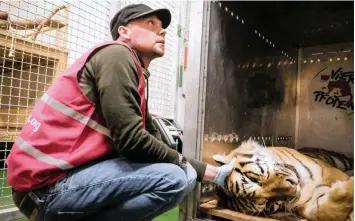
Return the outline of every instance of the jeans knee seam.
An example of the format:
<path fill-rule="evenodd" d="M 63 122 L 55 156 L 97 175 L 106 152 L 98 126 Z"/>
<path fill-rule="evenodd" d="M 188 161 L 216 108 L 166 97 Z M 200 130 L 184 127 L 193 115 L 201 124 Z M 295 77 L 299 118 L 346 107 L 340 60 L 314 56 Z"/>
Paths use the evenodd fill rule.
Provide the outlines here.
<path fill-rule="evenodd" d="M 82 186 L 75 188 L 69 188 L 65 190 L 60 191 L 53 195 L 55 195 L 61 193 L 68 193 L 79 190 L 91 187 L 99 186 L 103 185 L 107 185 L 113 182 L 117 182 L 121 180 L 128 179 L 133 179 L 142 177 L 146 177 L 145 176 L 141 176 L 137 175 L 139 176 L 135 176 L 127 178 L 122 178 L 112 179 L 108 181 L 98 182 L 90 185 Z M 165 177 L 159 177 L 161 176 L 155 178 L 161 179 L 165 181 L 167 181 L 171 184 L 172 184 L 176 183 L 172 181 L 172 180 Z"/>
<path fill-rule="evenodd" d="M 117 178 L 119 179 L 112 179 L 108 181 L 100 182 L 94 184 L 83 186 L 76 188 L 68 189 L 59 191 L 54 193 L 48 194 L 47 200 L 45 201 L 43 209 L 44 217 L 46 217 L 46 212 L 48 208 L 48 206 L 51 202 L 57 195 L 70 193 L 73 192 L 84 189 L 92 187 L 97 187 L 101 185 L 109 185 L 113 182 L 115 181 L 119 182 L 119 180 L 124 180 L 121 178 Z M 156 177 L 157 179 L 161 179 L 168 182 L 170 186 L 176 186 L 175 182 L 172 182 L 174 181 L 165 177 L 157 176 Z M 141 175 L 142 176 L 137 176 L 129 177 L 124 179 L 131 179 L 143 177 L 146 177 Z M 168 202 L 162 205 L 164 206 L 172 201 L 173 197 L 173 196 L 167 199 Z M 143 217 L 144 218 L 153 213 L 157 211 L 156 209 L 155 211 Z M 123 193 L 128 192 L 128 191 L 123 190 Z M 142 192 L 145 193 L 147 192 Z M 160 206 L 159 209 L 161 208 Z"/>

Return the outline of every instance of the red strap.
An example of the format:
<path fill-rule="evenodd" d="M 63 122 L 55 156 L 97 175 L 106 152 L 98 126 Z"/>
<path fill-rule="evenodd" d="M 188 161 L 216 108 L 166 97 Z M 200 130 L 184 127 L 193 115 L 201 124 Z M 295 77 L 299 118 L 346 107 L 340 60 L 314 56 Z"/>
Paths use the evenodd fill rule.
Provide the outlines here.
<path fill-rule="evenodd" d="M 139 79 L 138 91 L 141 97 L 141 102 L 140 107 L 143 117 L 142 115 L 143 121 L 143 128 L 146 128 L 146 104 L 145 89 L 146 85 L 145 84 L 145 80 L 144 75 L 139 63 L 138 64 L 138 60 L 135 55 L 133 51 L 132 50 L 133 58 L 137 66 Z"/>

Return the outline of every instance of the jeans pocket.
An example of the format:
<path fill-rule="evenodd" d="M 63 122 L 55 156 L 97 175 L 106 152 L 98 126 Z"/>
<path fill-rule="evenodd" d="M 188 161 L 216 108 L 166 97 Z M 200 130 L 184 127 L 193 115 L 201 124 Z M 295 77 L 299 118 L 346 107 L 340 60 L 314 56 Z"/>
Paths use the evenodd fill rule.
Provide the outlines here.
<path fill-rule="evenodd" d="M 83 218 L 87 217 L 96 212 L 92 211 L 88 211 L 90 212 L 58 212 L 58 220 L 56 221 L 70 221 L 83 220 Z"/>

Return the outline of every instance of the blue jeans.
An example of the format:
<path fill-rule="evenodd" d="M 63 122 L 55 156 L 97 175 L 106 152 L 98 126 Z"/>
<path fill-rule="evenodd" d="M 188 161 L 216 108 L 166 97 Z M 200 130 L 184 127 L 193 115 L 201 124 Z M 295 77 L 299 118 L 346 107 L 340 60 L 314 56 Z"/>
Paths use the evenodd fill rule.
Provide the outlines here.
<path fill-rule="evenodd" d="M 177 206 L 189 192 L 191 192 L 196 182 L 196 176 L 185 173 L 183 169 L 175 165 L 163 163 L 149 164 L 144 164 L 134 163 L 122 157 L 114 159 L 106 160 L 98 163 L 75 169 L 54 185 L 48 189 L 48 193 L 43 198 L 36 221 L 72 221 L 76 220 L 95 221 L 114 221 L 122 220 L 127 221 L 150 220 L 159 215 Z"/>

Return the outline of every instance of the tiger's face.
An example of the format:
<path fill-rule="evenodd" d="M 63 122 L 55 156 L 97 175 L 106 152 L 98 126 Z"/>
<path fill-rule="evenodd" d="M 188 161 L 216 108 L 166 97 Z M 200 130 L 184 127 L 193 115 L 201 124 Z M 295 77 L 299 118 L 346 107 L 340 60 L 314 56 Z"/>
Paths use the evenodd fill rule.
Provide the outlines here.
<path fill-rule="evenodd" d="M 231 174 L 227 177 L 226 182 L 228 191 L 233 194 L 235 201 L 234 203 L 240 203 L 244 200 L 243 206 L 239 205 L 233 205 L 233 207 L 238 207 L 242 212 L 249 213 L 260 212 L 266 209 L 266 208 L 270 202 L 276 202 L 281 200 L 290 201 L 299 197 L 300 193 L 300 188 L 298 174 L 292 167 L 275 162 L 272 153 L 254 141 L 250 140 L 242 143 L 241 146 L 232 151 L 229 155 L 214 155 L 212 159 L 221 164 L 226 164 L 230 162 L 233 157 L 237 158 L 234 168 Z M 248 206 L 244 204 L 251 204 Z"/>

